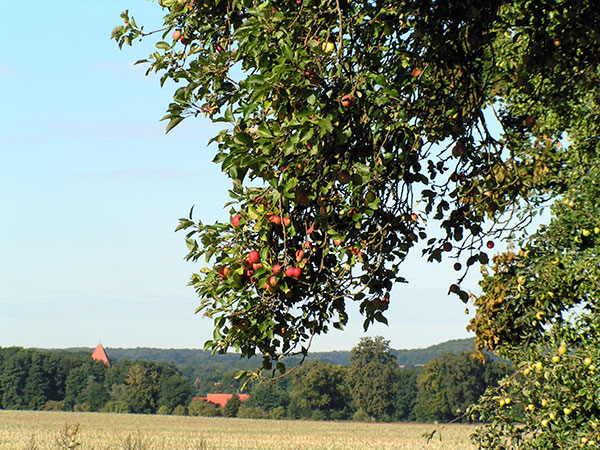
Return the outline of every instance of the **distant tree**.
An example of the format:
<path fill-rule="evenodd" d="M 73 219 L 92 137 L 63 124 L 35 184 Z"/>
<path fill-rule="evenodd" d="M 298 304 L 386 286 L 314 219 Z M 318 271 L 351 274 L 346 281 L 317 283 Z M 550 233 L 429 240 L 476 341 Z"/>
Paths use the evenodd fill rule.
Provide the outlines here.
<path fill-rule="evenodd" d="M 213 417 L 222 415 L 222 408 L 215 405 L 207 402 L 203 400 L 192 400 L 188 406 L 188 414 L 191 416 L 196 416 Z"/>
<path fill-rule="evenodd" d="M 362 409 L 370 416 L 378 420 L 390 420 L 393 414 L 396 400 L 396 381 L 397 365 L 395 356 L 391 352 L 388 341 L 379 336 L 374 338 L 362 338 L 357 346 L 351 350 L 351 365 L 348 372 L 348 383 L 354 404 L 357 409 Z"/>
<path fill-rule="evenodd" d="M 24 390 L 26 383 L 28 372 L 28 367 L 30 359 L 26 351 L 15 351 L 6 361 L 3 366 L 1 381 L 3 394 L 2 399 L 2 407 L 5 409 L 22 409 L 26 407 L 24 403 Z"/>
<path fill-rule="evenodd" d="M 290 400 L 289 393 L 283 390 L 279 384 L 274 384 L 265 382 L 257 384 L 252 388 L 250 396 L 246 403 L 248 407 L 257 407 L 268 413 L 276 408 L 281 407 L 286 408 L 288 405 Z"/>
<path fill-rule="evenodd" d="M 44 359 L 40 353 L 34 352 L 31 356 L 27 379 L 23 391 L 23 404 L 27 409 L 36 410 L 42 409 L 48 399 L 47 395 L 49 390 L 49 382 L 50 378 L 44 369 Z"/>
<path fill-rule="evenodd" d="M 485 364 L 470 353 L 465 352 L 458 355 L 447 353 L 425 365 L 423 371 L 418 380 L 418 396 L 415 411 L 417 419 L 423 421 L 429 421 L 433 420 L 446 421 L 454 419 L 461 415 L 469 406 L 475 403 L 484 392 L 488 385 L 493 385 L 508 373 L 508 366 L 502 363 L 487 360 Z"/>
<path fill-rule="evenodd" d="M 241 403 L 239 396 L 235 393 L 228 401 L 225 406 L 223 411 L 223 415 L 226 417 L 236 417 L 240 407 Z"/>
<path fill-rule="evenodd" d="M 127 378 L 125 379 L 127 398 L 127 404 L 131 412 L 138 413 L 149 414 L 155 412 L 159 390 L 158 377 L 157 373 L 153 370 L 134 363 L 129 369 Z"/>
<path fill-rule="evenodd" d="M 193 387 L 192 386 L 188 379 L 178 374 L 174 374 L 172 375 L 160 377 L 160 389 L 158 399 L 158 405 L 167 407 L 170 412 L 178 405 L 186 405 L 191 399 Z"/>
<path fill-rule="evenodd" d="M 92 411 L 100 411 L 105 404 L 111 399 L 105 385 L 96 381 L 95 377 L 90 376 L 86 382 L 86 385 L 83 392 L 83 395 L 85 399 L 85 402 L 89 404 Z"/>
<path fill-rule="evenodd" d="M 344 419 L 349 417 L 351 413 L 351 400 L 350 393 L 346 384 L 346 368 L 339 366 L 324 363 L 314 360 L 298 370 L 294 375 L 289 408 L 288 412 L 293 417 L 332 419 Z"/>
<path fill-rule="evenodd" d="M 414 409 L 417 401 L 418 384 L 417 379 L 422 370 L 415 368 L 402 368 L 397 370 L 396 379 L 396 395 L 395 410 L 393 418 L 398 421 L 412 421 L 416 418 Z"/>

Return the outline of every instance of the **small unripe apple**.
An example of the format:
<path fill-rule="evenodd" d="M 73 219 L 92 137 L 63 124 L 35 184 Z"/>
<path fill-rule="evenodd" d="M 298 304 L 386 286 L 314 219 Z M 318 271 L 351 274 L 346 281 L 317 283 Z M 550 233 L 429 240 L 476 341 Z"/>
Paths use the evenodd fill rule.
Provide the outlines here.
<path fill-rule="evenodd" d="M 539 361 L 535 363 L 534 366 L 537 371 L 539 371 L 543 370 L 543 364 Z"/>
<path fill-rule="evenodd" d="M 274 274 L 278 274 L 281 270 L 281 265 L 277 264 L 276 264 L 272 266 L 272 271 Z"/>
<path fill-rule="evenodd" d="M 365 196 L 364 200 L 365 206 L 374 202 L 376 198 L 376 196 L 373 192 L 369 191 Z"/>
<path fill-rule="evenodd" d="M 260 260 L 260 256 L 258 252 L 259 251 L 253 250 L 249 252 L 247 260 L 251 263 L 256 263 Z"/>
<path fill-rule="evenodd" d="M 172 37 L 173 40 L 179 40 L 181 38 L 182 34 L 181 30 L 178 29 L 173 32 Z"/>
<path fill-rule="evenodd" d="M 600 234 L 600 227 L 595 227 L 594 230 L 594 234 Z"/>
<path fill-rule="evenodd" d="M 252 269 L 256 271 L 257 270 L 261 268 L 262 268 L 262 264 L 260 263 L 253 263 L 252 265 Z"/>
<path fill-rule="evenodd" d="M 240 215 L 236 215 L 231 219 L 231 223 L 234 227 L 238 227 L 240 224 L 241 217 Z"/>
<path fill-rule="evenodd" d="M 585 237 L 589 237 L 591 235 L 591 231 L 587 229 L 583 229 L 582 231 L 582 235 Z"/>

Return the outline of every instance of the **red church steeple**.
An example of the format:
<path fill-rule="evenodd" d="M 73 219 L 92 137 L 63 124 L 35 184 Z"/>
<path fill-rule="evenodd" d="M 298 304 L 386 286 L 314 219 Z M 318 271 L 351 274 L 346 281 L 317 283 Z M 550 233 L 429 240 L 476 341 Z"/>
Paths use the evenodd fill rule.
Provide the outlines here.
<path fill-rule="evenodd" d="M 101 343 L 99 343 L 93 352 L 91 356 L 93 360 L 99 361 L 103 362 L 106 366 L 110 367 L 111 366 L 105 351 Z"/>

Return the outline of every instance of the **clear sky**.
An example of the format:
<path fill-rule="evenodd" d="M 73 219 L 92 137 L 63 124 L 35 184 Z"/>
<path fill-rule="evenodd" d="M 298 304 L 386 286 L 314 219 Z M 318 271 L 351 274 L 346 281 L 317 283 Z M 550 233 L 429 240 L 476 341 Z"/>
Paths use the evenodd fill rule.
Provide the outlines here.
<path fill-rule="evenodd" d="M 100 340 L 107 347 L 137 347 L 201 348 L 212 332 L 211 321 L 193 313 L 198 302 L 193 289 L 187 286 L 188 277 L 198 266 L 182 260 L 186 253 L 183 235 L 173 233 L 180 217 L 186 216 L 193 204 L 198 218 L 206 222 L 228 219 L 228 212 L 223 209 L 230 183 L 212 162 L 212 151 L 206 143 L 219 130 L 206 119 L 188 119 L 166 136 L 164 132 L 165 122 L 161 122 L 172 93 L 170 88 L 160 88 L 157 76 L 146 77 L 144 67 L 132 65 L 151 51 L 150 42 L 120 51 L 109 37 L 112 29 L 120 23 L 119 13 L 126 8 L 147 30 L 160 26 L 161 10 L 157 3 L 143 0 L 61 0 L 57 2 L 26 0 L 22 2 L 4 2 L 0 19 L 3 40 L 0 56 L 0 346 L 49 347 L 95 346 Z M 456 275 L 449 260 L 442 264 L 428 264 L 416 255 L 403 266 L 410 284 L 395 287 L 388 316 L 391 326 L 374 326 L 366 335 L 381 335 L 390 340 L 393 348 L 425 347 L 448 339 L 467 337 L 465 307 L 456 297 L 445 294 Z M 363 337 L 361 316 L 353 312 L 347 330 L 314 339 L 313 350 L 349 350 Z M 462 287 L 476 291 L 477 270 Z"/>

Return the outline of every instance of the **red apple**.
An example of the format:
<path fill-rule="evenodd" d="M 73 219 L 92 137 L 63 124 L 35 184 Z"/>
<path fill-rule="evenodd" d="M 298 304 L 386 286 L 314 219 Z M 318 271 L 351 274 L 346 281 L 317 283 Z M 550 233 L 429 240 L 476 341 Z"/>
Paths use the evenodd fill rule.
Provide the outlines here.
<path fill-rule="evenodd" d="M 280 225 L 281 221 L 281 217 L 277 215 L 275 215 L 270 218 L 271 223 L 275 224 L 276 225 Z"/>
<path fill-rule="evenodd" d="M 231 223 L 234 227 L 238 227 L 240 224 L 241 217 L 240 215 L 236 215 L 231 219 Z"/>
<path fill-rule="evenodd" d="M 302 269 L 298 267 L 294 267 L 292 271 L 292 275 L 297 278 L 298 276 L 299 278 L 302 274 Z"/>
<path fill-rule="evenodd" d="M 449 242 L 447 242 L 443 244 L 443 249 L 446 253 L 447 252 L 451 251 L 453 247 L 451 243 Z"/>
<path fill-rule="evenodd" d="M 257 270 L 261 268 L 262 268 L 262 264 L 260 263 L 253 263 L 252 265 L 252 269 L 256 271 Z"/>
<path fill-rule="evenodd" d="M 270 276 L 268 280 L 269 285 L 274 286 L 276 286 L 278 282 L 276 277 L 274 276 Z"/>
<path fill-rule="evenodd" d="M 272 271 L 274 274 L 278 274 L 281 270 L 281 265 L 277 264 L 276 264 L 272 266 Z"/>
<path fill-rule="evenodd" d="M 283 217 L 282 222 L 285 227 L 288 227 L 291 223 L 291 219 L 288 217 Z"/>
<path fill-rule="evenodd" d="M 459 271 L 463 268 L 462 267 L 461 263 L 457 262 L 458 263 L 455 263 L 453 267 L 454 267 L 454 270 Z"/>
<path fill-rule="evenodd" d="M 418 77 L 422 74 L 422 70 L 419 68 L 413 68 L 411 73 L 414 78 Z"/>
<path fill-rule="evenodd" d="M 252 264 L 256 263 L 260 260 L 260 256 L 258 252 L 259 251 L 254 250 L 249 252 L 247 260 L 249 262 Z"/>
<path fill-rule="evenodd" d="M 487 241 L 486 245 L 488 249 L 492 249 L 493 248 L 495 244 L 494 241 L 490 240 L 488 241 Z"/>
<path fill-rule="evenodd" d="M 227 276 L 229 269 L 226 265 L 219 270 L 219 275 L 223 278 L 225 278 Z"/>
<path fill-rule="evenodd" d="M 354 98 L 350 95 L 346 94 L 341 99 L 341 103 L 343 107 L 347 108 L 351 106 L 354 102 Z"/>
<path fill-rule="evenodd" d="M 294 268 L 293 267 L 289 267 L 285 269 L 285 275 L 288 277 L 293 277 L 295 272 Z"/>

